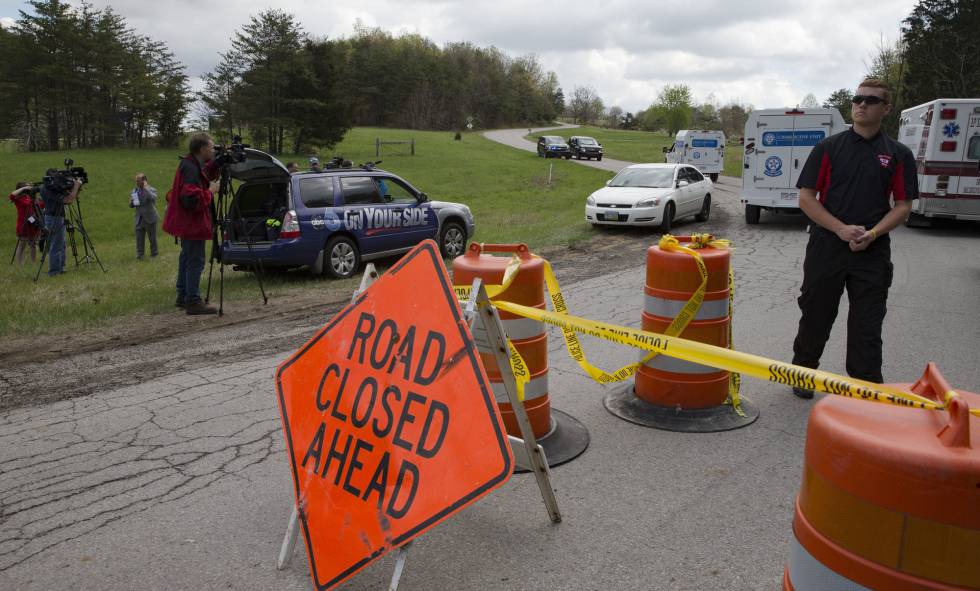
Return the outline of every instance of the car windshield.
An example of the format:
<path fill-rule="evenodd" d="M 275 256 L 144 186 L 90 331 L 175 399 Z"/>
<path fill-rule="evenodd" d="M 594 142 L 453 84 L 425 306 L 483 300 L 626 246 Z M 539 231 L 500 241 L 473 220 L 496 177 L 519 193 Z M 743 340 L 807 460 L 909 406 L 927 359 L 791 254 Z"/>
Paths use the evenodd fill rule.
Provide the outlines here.
<path fill-rule="evenodd" d="M 545 142 L 549 144 L 555 144 L 564 143 L 564 142 L 563 138 L 552 136 L 548 136 L 546 137 L 545 138 Z"/>
<path fill-rule="evenodd" d="M 578 142 L 583 145 L 595 145 L 596 143 L 595 139 L 589 138 L 579 138 Z"/>
<path fill-rule="evenodd" d="M 672 186 L 674 169 L 670 168 L 627 168 L 618 173 L 611 181 L 609 187 L 633 187 L 656 188 L 668 188 Z"/>

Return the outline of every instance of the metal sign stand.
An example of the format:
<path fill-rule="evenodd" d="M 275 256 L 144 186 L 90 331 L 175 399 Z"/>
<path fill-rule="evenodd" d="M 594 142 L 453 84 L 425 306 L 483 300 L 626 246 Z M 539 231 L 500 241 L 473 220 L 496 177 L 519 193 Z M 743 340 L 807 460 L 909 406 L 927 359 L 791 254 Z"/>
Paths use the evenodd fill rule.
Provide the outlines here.
<path fill-rule="evenodd" d="M 464 311 L 464 316 L 472 331 L 475 323 L 481 320 L 486 330 L 486 336 L 504 378 L 504 386 L 518 422 L 522 437 L 508 436 L 515 462 L 519 467 L 533 472 L 552 523 L 561 523 L 561 517 L 550 479 L 550 472 L 544 450 L 537 442 L 522 402 L 518 400 L 516 382 L 510 369 L 508 344 L 498 312 L 489 299 L 480 278 L 476 278 L 473 283 L 470 299 Z M 299 512 L 295 506 L 292 511 L 277 562 L 277 570 L 283 570 L 290 562 L 299 534 Z M 409 541 L 398 549 L 389 591 L 397 591 L 407 558 L 408 549 L 413 542 Z M 378 274 L 373 264 L 368 262 L 358 290 L 352 295 L 352 302 L 377 279 Z"/>

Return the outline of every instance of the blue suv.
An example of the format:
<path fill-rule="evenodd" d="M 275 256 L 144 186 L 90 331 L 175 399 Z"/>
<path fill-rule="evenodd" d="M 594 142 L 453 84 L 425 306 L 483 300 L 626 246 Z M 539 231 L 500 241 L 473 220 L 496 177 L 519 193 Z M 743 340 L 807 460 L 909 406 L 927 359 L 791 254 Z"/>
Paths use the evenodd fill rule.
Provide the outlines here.
<path fill-rule="evenodd" d="M 352 277 L 358 270 L 362 262 L 402 254 L 426 238 L 436 240 L 444 257 L 453 258 L 462 254 L 475 229 L 472 213 L 466 205 L 428 200 L 428 196 L 397 175 L 369 166 L 329 168 L 318 172 L 291 173 L 275 158 L 259 150 L 247 149 L 245 161 L 231 165 L 231 176 L 240 182 L 229 207 L 228 222 L 223 230 L 222 261 L 242 269 L 252 269 L 260 261 L 264 267 L 307 267 L 315 274 L 326 274 L 338 278 Z"/>

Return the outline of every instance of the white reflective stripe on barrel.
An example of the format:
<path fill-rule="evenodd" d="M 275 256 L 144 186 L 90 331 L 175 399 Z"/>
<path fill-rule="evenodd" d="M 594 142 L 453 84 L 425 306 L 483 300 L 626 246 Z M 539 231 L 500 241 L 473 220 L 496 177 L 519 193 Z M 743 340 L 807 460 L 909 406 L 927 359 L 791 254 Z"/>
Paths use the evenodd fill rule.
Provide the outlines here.
<path fill-rule="evenodd" d="M 548 374 L 547 373 L 536 378 L 532 378 L 525 387 L 525 401 L 542 397 L 548 394 Z M 509 402 L 503 382 L 490 381 L 496 402 Z"/>
<path fill-rule="evenodd" d="M 821 563 L 804 549 L 794 535 L 791 540 L 790 556 L 788 569 L 790 581 L 795 591 L 869 591 L 871 590 L 842 576 Z"/>
<path fill-rule="evenodd" d="M 506 336 L 513 341 L 521 341 L 541 336 L 545 331 L 544 323 L 528 319 L 514 319 L 512 320 L 502 320 Z M 481 321 L 474 326 L 472 333 L 475 341 L 479 350 L 486 352 L 490 352 L 490 346 L 485 327 Z"/>
<path fill-rule="evenodd" d="M 702 374 L 715 373 L 723 370 L 716 368 L 687 361 L 670 357 L 666 355 L 660 354 L 645 363 L 645 366 L 662 371 L 675 373 L 698 374 Z M 641 359 L 646 355 L 641 355 Z"/>
<path fill-rule="evenodd" d="M 506 336 L 512 340 L 525 340 L 540 336 L 545 333 L 544 323 L 530 319 L 524 318 L 518 318 L 516 319 L 502 319 L 502 323 Z"/>
<path fill-rule="evenodd" d="M 664 318 L 674 318 L 680 313 L 687 301 L 662 298 L 645 294 L 645 313 Z M 728 317 L 728 299 L 704 300 L 694 319 L 699 320 L 714 320 Z"/>

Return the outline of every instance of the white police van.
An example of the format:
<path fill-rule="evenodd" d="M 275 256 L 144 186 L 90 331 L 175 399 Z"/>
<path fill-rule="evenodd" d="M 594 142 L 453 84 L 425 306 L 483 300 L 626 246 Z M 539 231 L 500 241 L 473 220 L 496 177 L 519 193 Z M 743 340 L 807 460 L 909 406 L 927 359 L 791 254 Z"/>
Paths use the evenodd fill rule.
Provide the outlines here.
<path fill-rule="evenodd" d="M 929 225 L 934 218 L 969 220 L 980 220 L 980 98 L 966 99 L 938 99 L 902 111 L 900 122 L 899 140 L 911 149 L 917 164 L 920 197 L 913 201 L 912 211 L 906 223 L 909 227 Z"/>
<path fill-rule="evenodd" d="M 712 130 L 680 130 L 676 135 L 674 145 L 663 148 L 666 163 L 686 164 L 696 167 L 701 173 L 710 177 L 715 183 L 723 169 L 723 161 L 725 142 L 725 136 L 722 131 Z"/>
<path fill-rule="evenodd" d="M 821 108 L 785 109 L 764 109 L 751 112 L 745 126 L 741 203 L 745 203 L 745 215 L 747 224 L 755 224 L 759 222 L 762 209 L 777 211 L 799 211 L 799 191 L 795 186 L 808 156 L 817 143 L 829 136 L 846 130 L 847 126 L 838 110 Z"/>

